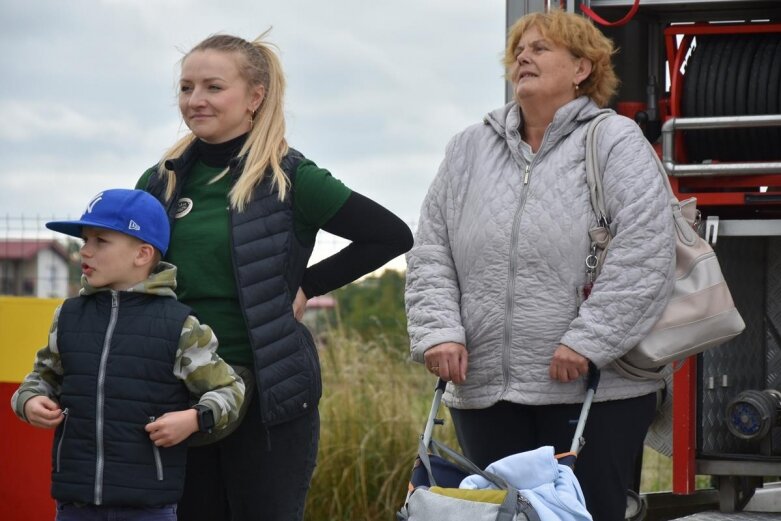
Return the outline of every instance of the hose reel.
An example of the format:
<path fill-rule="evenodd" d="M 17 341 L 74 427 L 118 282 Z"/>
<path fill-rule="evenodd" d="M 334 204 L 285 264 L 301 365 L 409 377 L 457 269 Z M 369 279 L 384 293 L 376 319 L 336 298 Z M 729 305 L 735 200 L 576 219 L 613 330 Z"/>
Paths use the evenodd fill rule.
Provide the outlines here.
<path fill-rule="evenodd" d="M 761 33 L 757 34 L 723 34 L 697 35 L 697 46 L 692 50 L 686 65 L 681 105 L 682 116 L 687 117 L 737 116 L 781 113 L 781 33 Z M 683 133 L 689 162 L 718 161 L 767 161 L 778 160 L 781 156 L 778 144 L 781 140 L 781 131 L 777 128 L 690 130 Z"/>

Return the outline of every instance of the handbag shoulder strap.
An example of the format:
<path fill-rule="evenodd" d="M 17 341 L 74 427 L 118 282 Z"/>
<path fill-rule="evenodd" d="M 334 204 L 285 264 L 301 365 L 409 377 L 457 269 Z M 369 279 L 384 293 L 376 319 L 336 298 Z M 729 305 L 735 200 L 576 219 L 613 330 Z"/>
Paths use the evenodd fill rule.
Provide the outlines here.
<path fill-rule="evenodd" d="M 604 202 L 604 196 L 602 184 L 602 168 L 599 168 L 598 161 L 598 138 L 597 129 L 604 120 L 613 115 L 611 111 L 599 115 L 592 119 L 587 128 L 586 134 L 585 155 L 585 160 L 586 178 L 589 189 L 591 204 L 600 226 L 606 226 L 610 221 Z"/>
<path fill-rule="evenodd" d="M 591 204 L 600 226 L 606 227 L 610 222 L 610 217 L 605 206 L 602 182 L 603 169 L 598 166 L 598 128 L 603 121 L 615 114 L 611 111 L 603 113 L 597 116 L 589 123 L 586 136 L 586 153 L 585 162 L 587 183 L 589 188 Z M 650 143 L 646 143 L 657 167 L 657 171 L 661 177 L 669 199 L 677 232 L 680 239 L 684 244 L 691 245 L 698 239 L 697 232 L 687 222 L 681 212 L 681 204 L 674 193 L 662 161 Z"/>

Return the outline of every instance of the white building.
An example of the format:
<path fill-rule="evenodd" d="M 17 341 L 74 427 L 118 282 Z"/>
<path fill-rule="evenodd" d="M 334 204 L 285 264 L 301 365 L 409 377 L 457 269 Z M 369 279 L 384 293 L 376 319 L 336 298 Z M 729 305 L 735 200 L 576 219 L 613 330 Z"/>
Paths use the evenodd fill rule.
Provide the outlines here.
<path fill-rule="evenodd" d="M 31 296 L 42 298 L 63 298 L 68 296 L 68 254 L 61 244 L 53 240 L 0 240 L 0 295 Z"/>

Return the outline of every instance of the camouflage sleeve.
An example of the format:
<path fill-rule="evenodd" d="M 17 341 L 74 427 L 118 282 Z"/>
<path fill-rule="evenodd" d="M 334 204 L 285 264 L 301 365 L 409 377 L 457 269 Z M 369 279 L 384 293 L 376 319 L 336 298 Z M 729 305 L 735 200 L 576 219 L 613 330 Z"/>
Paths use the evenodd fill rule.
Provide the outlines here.
<path fill-rule="evenodd" d="M 243 381 L 227 363 L 216 354 L 218 340 L 209 326 L 201 325 L 195 317 L 189 316 L 185 322 L 181 335 L 174 370 L 175 376 L 183 381 L 193 395 L 200 397 L 199 403 L 207 406 L 213 411 L 216 429 L 222 429 L 238 418 L 239 410 L 244 399 L 245 386 Z"/>
<path fill-rule="evenodd" d="M 28 421 L 24 414 L 24 406 L 29 399 L 36 396 L 45 395 L 57 402 L 60 394 L 63 370 L 57 344 L 57 326 L 60 309 L 58 305 L 48 335 L 48 344 L 37 352 L 32 372 L 27 375 L 11 398 L 11 405 L 16 415 L 24 421 Z"/>

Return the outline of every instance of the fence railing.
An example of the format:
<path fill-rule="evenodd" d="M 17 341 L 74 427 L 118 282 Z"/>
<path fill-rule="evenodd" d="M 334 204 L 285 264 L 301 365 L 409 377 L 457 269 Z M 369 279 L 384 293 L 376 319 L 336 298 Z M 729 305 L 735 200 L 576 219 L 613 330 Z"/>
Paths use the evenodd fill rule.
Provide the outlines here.
<path fill-rule="evenodd" d="M 80 275 L 80 263 L 78 253 L 81 241 L 47 229 L 44 223 L 55 220 L 65 220 L 78 218 L 71 216 L 47 216 L 38 215 L 0 215 L 0 295 L 35 296 L 44 298 L 72 296 L 78 292 Z M 310 263 L 314 263 L 327 257 L 347 246 L 349 241 L 322 231 L 318 235 Z M 404 269 L 404 260 L 400 258 L 391 262 L 389 266 L 396 269 Z"/>

